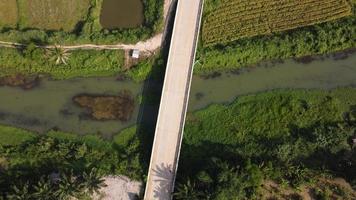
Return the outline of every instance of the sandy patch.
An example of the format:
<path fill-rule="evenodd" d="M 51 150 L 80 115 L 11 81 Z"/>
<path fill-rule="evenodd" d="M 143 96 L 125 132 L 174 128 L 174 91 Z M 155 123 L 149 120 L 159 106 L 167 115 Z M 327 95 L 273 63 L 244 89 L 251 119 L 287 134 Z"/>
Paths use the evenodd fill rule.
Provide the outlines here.
<path fill-rule="evenodd" d="M 140 194 L 142 186 L 142 183 L 137 181 L 132 181 L 128 178 L 123 176 L 107 176 L 109 177 L 104 177 L 105 182 L 104 183 L 108 186 L 101 189 L 100 190 L 100 195 L 95 195 L 93 196 L 93 200 L 133 200 L 137 199 Z"/>

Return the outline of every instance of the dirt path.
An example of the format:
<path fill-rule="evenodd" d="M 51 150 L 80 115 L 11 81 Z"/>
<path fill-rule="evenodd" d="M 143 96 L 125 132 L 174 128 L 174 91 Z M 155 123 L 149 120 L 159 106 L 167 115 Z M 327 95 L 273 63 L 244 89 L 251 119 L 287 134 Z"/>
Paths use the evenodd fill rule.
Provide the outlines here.
<path fill-rule="evenodd" d="M 161 47 L 162 42 L 163 38 L 163 30 L 162 32 L 157 34 L 151 38 L 145 41 L 141 41 L 135 44 L 127 44 L 105 45 L 86 44 L 78 45 L 72 45 L 60 46 L 61 48 L 71 50 L 86 49 L 107 50 L 128 50 L 137 49 L 141 51 L 148 52 L 152 52 L 156 50 Z M 25 45 L 20 43 L 8 42 L 0 41 L 0 47 L 13 48 L 17 48 L 27 46 Z M 165 0 L 164 3 L 164 17 L 163 21 L 166 22 L 167 16 L 168 16 L 172 0 Z M 55 48 L 58 46 L 52 45 L 39 45 L 36 47 L 49 49 L 53 48 Z"/>

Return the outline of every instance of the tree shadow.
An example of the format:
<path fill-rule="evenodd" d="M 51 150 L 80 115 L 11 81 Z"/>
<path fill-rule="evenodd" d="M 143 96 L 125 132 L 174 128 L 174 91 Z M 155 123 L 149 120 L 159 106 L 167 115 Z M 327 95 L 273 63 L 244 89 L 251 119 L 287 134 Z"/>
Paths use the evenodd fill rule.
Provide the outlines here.
<path fill-rule="evenodd" d="M 172 165 L 166 165 L 162 163 L 161 165 L 157 165 L 155 169 L 153 169 L 155 177 L 159 177 L 153 181 L 156 182 L 158 182 L 158 187 L 154 188 L 154 198 L 158 199 L 159 200 L 165 200 L 170 199 L 172 191 L 172 182 L 174 174 L 173 173 L 173 169 Z"/>

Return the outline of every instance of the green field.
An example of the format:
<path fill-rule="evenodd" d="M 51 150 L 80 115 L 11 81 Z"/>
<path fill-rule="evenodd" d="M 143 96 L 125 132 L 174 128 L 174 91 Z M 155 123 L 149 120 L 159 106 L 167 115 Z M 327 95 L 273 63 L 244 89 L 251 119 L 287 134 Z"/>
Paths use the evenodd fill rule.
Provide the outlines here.
<path fill-rule="evenodd" d="M 16 0 L 0 0 L 0 27 L 8 27 L 12 28 L 16 27 L 18 19 L 18 11 L 17 4 Z"/>
<path fill-rule="evenodd" d="M 5 27 L 16 28 L 17 25 L 21 29 L 35 29 L 52 30 L 50 31 L 58 30 L 62 30 L 68 32 L 70 32 L 74 30 L 79 21 L 85 21 L 89 11 L 90 4 L 90 0 L 75 1 L 71 0 L 55 0 L 51 1 L 35 0 L 9 0 L 5 1 L 1 0 L 0 3 L 0 28 Z"/>
<path fill-rule="evenodd" d="M 89 11 L 90 4 L 90 0 L 53 0 L 49 1 L 37 0 L 18 0 L 19 14 L 19 25 L 20 29 L 24 29 L 31 28 L 47 30 L 62 30 L 68 32 L 70 32 L 74 30 L 79 21 L 85 21 Z"/>
<path fill-rule="evenodd" d="M 297 192 L 301 185 L 318 183 L 318 176 L 335 177 L 341 177 L 347 180 L 351 185 L 356 186 L 356 151 L 350 146 L 350 138 L 355 137 L 356 125 L 356 89 L 348 88 L 329 91 L 317 90 L 284 90 L 239 97 L 231 105 L 212 105 L 207 108 L 197 112 L 189 114 L 187 118 L 178 173 L 178 188 L 177 195 L 182 199 L 187 199 L 190 195 L 202 200 L 208 196 L 212 199 L 250 199 L 261 199 L 260 193 L 264 180 L 272 180 L 286 187 L 292 187 Z M 352 199 L 344 193 L 345 197 L 337 197 L 343 199 Z M 323 194 L 329 198 L 331 194 L 324 191 Z"/>
<path fill-rule="evenodd" d="M 66 79 L 76 77 L 110 76 L 124 71 L 124 52 L 115 50 L 95 51 L 97 50 L 81 50 L 70 52 L 69 53 L 67 64 L 61 63 L 57 65 L 46 51 L 46 50 L 30 46 L 22 51 L 15 49 L 4 49 L 0 48 L 0 60 L 2 60 L 0 67 L 1 71 L 0 76 L 6 76 L 20 73 L 27 75 L 42 74 L 49 75 L 55 79 Z"/>
<path fill-rule="evenodd" d="M 239 39 L 232 42 L 211 46 L 205 46 L 201 40 L 197 55 L 199 62 L 195 68 L 195 73 L 208 73 L 221 70 L 230 70 L 244 68 L 266 60 L 274 60 L 330 53 L 356 47 L 356 15 L 355 9 L 352 15 L 347 17 L 319 24 L 271 34 Z M 204 17 L 218 8 L 219 4 L 214 4 L 215 0 L 207 0 L 204 12 Z M 352 4 L 355 8 L 356 1 L 352 0 Z"/>
<path fill-rule="evenodd" d="M 307 0 L 252 0 L 248 1 L 244 0 L 221 0 L 218 7 L 204 17 L 203 29 L 203 33 L 202 37 L 205 45 L 213 45 L 230 42 L 241 38 L 269 34 L 324 22 L 333 20 L 347 16 L 352 14 L 351 6 L 347 0 L 313 0 L 315 1 Z"/>

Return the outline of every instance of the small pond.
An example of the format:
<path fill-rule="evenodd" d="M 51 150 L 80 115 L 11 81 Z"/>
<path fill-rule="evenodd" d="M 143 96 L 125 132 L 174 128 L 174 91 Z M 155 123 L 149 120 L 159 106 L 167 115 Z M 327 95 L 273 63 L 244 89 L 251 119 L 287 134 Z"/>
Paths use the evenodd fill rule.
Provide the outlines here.
<path fill-rule="evenodd" d="M 134 28 L 138 27 L 142 24 L 144 20 L 143 9 L 143 5 L 141 0 L 103 0 L 102 8 L 101 12 L 100 21 L 101 25 L 106 29 Z"/>

